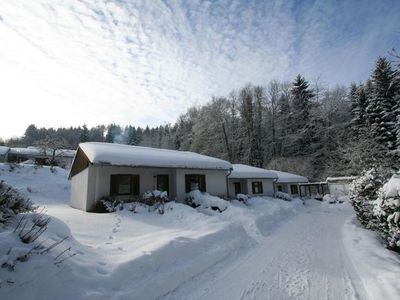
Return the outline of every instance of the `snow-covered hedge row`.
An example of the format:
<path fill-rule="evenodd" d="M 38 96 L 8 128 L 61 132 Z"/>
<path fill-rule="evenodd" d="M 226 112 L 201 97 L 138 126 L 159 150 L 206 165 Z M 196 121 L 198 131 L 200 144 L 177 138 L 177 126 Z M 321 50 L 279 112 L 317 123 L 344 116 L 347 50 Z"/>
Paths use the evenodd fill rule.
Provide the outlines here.
<path fill-rule="evenodd" d="M 367 171 L 359 178 L 353 182 L 351 190 L 351 198 L 353 206 L 360 221 L 365 227 L 377 231 L 387 243 L 387 247 L 400 253 L 400 175 L 394 175 L 385 184 L 381 175 L 374 169 Z"/>

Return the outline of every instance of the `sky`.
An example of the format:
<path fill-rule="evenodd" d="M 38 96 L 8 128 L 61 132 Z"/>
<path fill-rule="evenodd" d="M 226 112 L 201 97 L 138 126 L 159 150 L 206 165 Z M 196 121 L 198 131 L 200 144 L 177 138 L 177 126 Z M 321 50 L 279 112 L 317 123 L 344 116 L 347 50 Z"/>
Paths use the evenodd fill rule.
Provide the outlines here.
<path fill-rule="evenodd" d="M 364 81 L 369 75 L 378 56 L 386 55 L 394 47 L 400 50 L 400 1 L 341 1 L 229 0 L 225 1 L 187 0 L 106 0 L 1 0 L 0 5 L 0 137 L 4 139 L 22 135 L 29 124 L 35 124 L 39 127 L 66 127 L 86 124 L 90 126 L 113 123 L 138 126 L 153 126 L 173 122 L 191 106 L 206 103 L 213 96 L 222 96 L 249 83 L 265 85 L 271 80 L 292 80 L 299 72 L 312 82 L 318 81 L 328 86 Z"/>

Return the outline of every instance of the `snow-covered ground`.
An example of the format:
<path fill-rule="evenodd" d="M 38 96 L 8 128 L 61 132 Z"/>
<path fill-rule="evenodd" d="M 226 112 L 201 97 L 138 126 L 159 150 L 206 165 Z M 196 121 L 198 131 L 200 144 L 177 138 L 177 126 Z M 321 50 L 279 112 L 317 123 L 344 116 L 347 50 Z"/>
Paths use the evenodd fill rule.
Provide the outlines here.
<path fill-rule="evenodd" d="M 400 292 L 400 286 L 397 279 L 400 272 L 400 260 L 398 255 L 383 248 L 373 233 L 359 227 L 350 204 L 332 204 L 310 201 L 304 205 L 298 199 L 291 202 L 270 198 L 251 198 L 248 206 L 238 202 L 231 202 L 223 213 L 200 209 L 194 209 L 182 204 L 168 203 L 164 216 L 139 206 L 136 213 L 125 210 L 107 214 L 86 213 L 69 207 L 69 184 L 66 171 L 57 168 L 54 174 L 46 167 L 41 168 L 25 165 L 10 172 L 7 165 L 0 164 L 0 179 L 18 188 L 36 203 L 45 206 L 52 219 L 44 236 L 44 244 L 69 236 L 70 238 L 44 255 L 32 255 L 27 262 L 17 262 L 14 272 L 0 267 L 0 299 L 207 299 L 396 299 Z M 54 264 L 54 258 L 69 246 L 76 255 L 57 265 Z M 9 244 L 0 242 L 0 257 L 9 251 Z M 10 241 L 9 233 L 3 233 L 4 241 Z"/>

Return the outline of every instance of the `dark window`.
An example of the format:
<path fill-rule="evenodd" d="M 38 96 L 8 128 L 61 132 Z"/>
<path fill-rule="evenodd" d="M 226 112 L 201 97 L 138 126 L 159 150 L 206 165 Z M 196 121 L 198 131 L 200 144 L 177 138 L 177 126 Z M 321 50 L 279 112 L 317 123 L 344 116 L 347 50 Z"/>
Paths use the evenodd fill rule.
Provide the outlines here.
<path fill-rule="evenodd" d="M 277 188 L 278 192 L 282 192 L 283 190 L 283 189 L 282 185 L 277 185 Z"/>
<path fill-rule="evenodd" d="M 261 194 L 263 193 L 263 189 L 262 182 L 260 181 L 256 181 L 258 182 L 252 182 L 252 193 L 255 194 Z"/>
<path fill-rule="evenodd" d="M 205 175 L 195 174 L 189 174 L 185 175 L 185 185 L 186 191 L 187 193 L 194 190 L 199 190 L 202 192 L 206 192 L 206 186 Z"/>
<path fill-rule="evenodd" d="M 139 195 L 139 175 L 120 174 L 118 175 L 111 175 L 111 182 L 110 193 L 112 196 L 123 195 Z"/>
<path fill-rule="evenodd" d="M 239 182 L 234 182 L 235 194 L 236 195 L 241 193 L 241 183 Z"/>
<path fill-rule="evenodd" d="M 291 194 L 298 194 L 298 186 L 296 185 L 291 185 Z"/>
<path fill-rule="evenodd" d="M 169 195 L 169 176 L 167 175 L 157 175 L 156 178 L 156 189 L 163 192 L 166 191 Z"/>

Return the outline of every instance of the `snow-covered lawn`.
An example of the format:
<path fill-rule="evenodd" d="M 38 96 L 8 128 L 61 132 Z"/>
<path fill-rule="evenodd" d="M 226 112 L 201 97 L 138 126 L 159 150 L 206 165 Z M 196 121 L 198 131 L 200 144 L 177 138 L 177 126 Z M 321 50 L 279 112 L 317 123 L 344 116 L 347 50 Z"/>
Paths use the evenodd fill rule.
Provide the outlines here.
<path fill-rule="evenodd" d="M 298 199 L 291 202 L 270 198 L 251 198 L 248 207 L 239 202 L 231 202 L 222 214 L 205 208 L 194 209 L 179 203 L 167 203 L 165 215 L 161 215 L 140 206 L 135 213 L 125 210 L 107 214 L 86 213 L 69 207 L 69 184 L 66 171 L 57 168 L 54 174 L 47 168 L 36 168 L 28 165 L 22 166 L 10 172 L 7 165 L 0 164 L 0 179 L 18 188 L 36 203 L 46 207 L 52 219 L 43 239 L 47 238 L 44 244 L 69 236 L 70 238 L 44 255 L 32 255 L 27 262 L 17 262 L 14 271 L 0 268 L 0 299 L 153 299 L 157 298 L 178 299 L 338 299 L 348 298 L 377 299 L 382 297 L 395 299 L 400 293 L 397 277 L 400 272 L 399 256 L 383 248 L 372 233 L 360 228 L 354 218 L 354 214 L 349 204 L 330 204 L 310 201 L 304 205 Z M 8 252 L 13 233 L 3 232 L 0 243 L 0 257 Z M 54 258 L 69 246 L 76 255 L 57 265 L 54 264 Z"/>

